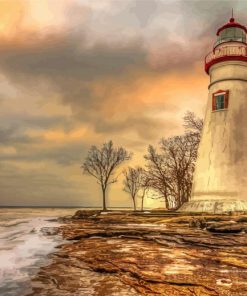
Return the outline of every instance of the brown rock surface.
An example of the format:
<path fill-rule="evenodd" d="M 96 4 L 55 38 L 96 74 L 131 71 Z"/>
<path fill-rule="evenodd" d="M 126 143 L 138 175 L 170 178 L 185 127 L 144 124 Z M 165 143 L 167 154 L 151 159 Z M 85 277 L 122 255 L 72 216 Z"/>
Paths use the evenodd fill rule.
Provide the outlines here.
<path fill-rule="evenodd" d="M 175 213 L 168 213 L 156 211 L 147 213 L 117 212 L 101 213 L 97 211 L 76 213 L 73 219 L 66 219 L 66 224 L 59 228 L 65 238 L 70 242 L 63 245 L 51 256 L 52 262 L 49 266 L 42 268 L 39 273 L 33 280 L 33 293 L 28 295 L 70 296 L 75 295 L 126 296 L 130 295 L 199 296 L 221 295 L 242 296 L 247 295 L 247 234 L 243 231 L 246 227 L 247 216 L 243 215 L 239 216 L 194 216 Z M 241 232 L 234 233 L 236 229 L 241 229 Z M 233 229 L 227 232 L 226 229 Z"/>

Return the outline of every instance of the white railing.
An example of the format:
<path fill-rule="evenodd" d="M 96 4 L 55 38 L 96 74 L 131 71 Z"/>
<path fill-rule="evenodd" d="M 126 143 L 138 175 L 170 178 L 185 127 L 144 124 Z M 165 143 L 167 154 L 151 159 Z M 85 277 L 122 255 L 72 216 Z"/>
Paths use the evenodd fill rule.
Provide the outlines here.
<path fill-rule="evenodd" d="M 242 45 L 240 46 L 233 45 L 231 46 L 226 46 L 217 48 L 212 52 L 208 54 L 205 58 L 205 63 L 206 65 L 210 63 L 214 60 L 225 57 L 237 56 L 242 57 L 247 57 L 247 46 Z"/>

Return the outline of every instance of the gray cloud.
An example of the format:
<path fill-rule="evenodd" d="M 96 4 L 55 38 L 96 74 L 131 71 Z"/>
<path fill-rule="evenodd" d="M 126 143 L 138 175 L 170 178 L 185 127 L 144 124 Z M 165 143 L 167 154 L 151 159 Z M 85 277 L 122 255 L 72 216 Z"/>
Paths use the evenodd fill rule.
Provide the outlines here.
<path fill-rule="evenodd" d="M 145 52 L 142 50 L 140 42 L 131 43 L 126 46 L 112 47 L 102 44 L 96 44 L 89 48 L 85 46 L 86 41 L 77 35 L 69 36 L 67 32 L 60 36 L 55 36 L 54 40 L 49 37 L 42 39 L 37 38 L 31 46 L 28 44 L 23 46 L 19 46 L 15 44 L 8 44 L 0 46 L 0 53 L 1 59 L 0 64 L 1 70 L 14 80 L 20 81 L 24 78 L 48 78 L 48 81 L 54 79 L 57 81 L 64 78 L 71 79 L 79 79 L 83 82 L 94 80 L 101 77 L 118 75 L 124 71 L 130 66 L 138 66 L 145 63 Z"/>
<path fill-rule="evenodd" d="M 197 62 L 203 62 L 204 55 L 211 50 L 217 28 L 229 19 L 231 8 L 235 8 L 237 21 L 246 21 L 247 1 L 211 1 L 128 0 L 124 1 L 111 1 L 101 9 L 84 5 L 72 6 L 68 13 L 64 30 L 50 35 L 32 34 L 17 32 L 16 39 L 8 40 L 3 37 L 0 41 L 0 71 L 12 87 L 17 89 L 17 94 L 6 86 L 6 91 L 1 92 L 0 105 L 0 147 L 15 147 L 16 153 L 7 153 L 0 155 L 0 205 L 18 201 L 21 205 L 34 204 L 59 204 L 63 201 L 71 205 L 70 197 L 77 204 L 82 196 L 82 203 L 87 204 L 97 199 L 91 192 L 90 184 L 86 182 L 79 185 L 65 177 L 71 175 L 71 166 L 78 167 L 77 174 L 81 173 L 79 165 L 89 146 L 88 139 L 82 139 L 74 142 L 54 143 L 45 146 L 43 137 L 37 136 L 28 136 L 27 131 L 62 130 L 66 133 L 82 123 L 94 129 L 95 134 L 99 135 L 99 142 L 102 138 L 115 140 L 126 135 L 126 147 L 140 153 L 146 145 L 157 140 L 161 133 L 165 136 L 176 130 L 179 123 L 173 118 L 158 119 L 155 115 L 160 110 L 176 114 L 178 106 L 174 106 L 172 98 L 164 98 L 163 104 L 156 100 L 146 105 L 141 101 L 135 104 L 135 92 L 138 86 L 139 79 L 143 77 L 155 79 L 173 73 L 186 76 Z M 62 105 L 70 106 L 73 116 L 29 115 L 31 111 L 20 115 L 9 110 L 1 111 L 8 91 L 13 95 L 21 98 L 27 96 L 30 101 L 38 96 L 45 102 L 53 100 Z M 35 170 L 29 168 L 38 163 L 44 162 L 44 168 Z M 16 166 L 26 162 L 28 168 L 22 169 Z M 52 165 L 59 167 L 59 171 L 50 172 Z M 134 139 L 128 139 L 130 130 Z M 130 95 L 123 98 L 122 93 Z M 29 111 L 28 104 L 25 109 Z"/>
<path fill-rule="evenodd" d="M 128 131 L 134 127 L 137 133 L 141 138 L 146 139 L 152 140 L 156 139 L 160 132 L 160 128 L 162 125 L 164 133 L 168 131 L 175 130 L 178 125 L 170 120 L 162 120 L 156 119 L 150 116 L 144 115 L 140 116 L 136 115 L 131 115 L 121 120 L 111 121 L 113 120 L 104 120 L 103 123 L 100 119 L 97 124 L 96 129 L 97 132 L 105 132 L 103 133 L 112 132 L 118 132 L 119 130 L 124 131 Z"/>
<path fill-rule="evenodd" d="M 57 145 L 50 147 L 44 147 L 42 139 L 38 139 L 28 138 L 28 142 L 23 140 L 26 140 L 21 138 L 22 142 L 18 139 L 12 140 L 12 139 L 7 142 L 7 144 L 14 144 L 16 148 L 16 154 L 7 154 L 0 155 L 0 161 L 15 161 L 36 162 L 47 161 L 55 163 L 62 166 L 68 166 L 72 165 L 77 164 L 79 169 L 82 156 L 86 154 L 88 147 L 89 146 L 82 141 L 74 143 L 65 144 Z M 29 140 L 29 144 L 40 144 L 40 147 L 35 148 L 31 146 L 31 147 L 27 146 Z M 17 145 L 21 143 L 22 145 Z"/>
<path fill-rule="evenodd" d="M 4 128 L 5 127 L 0 127 L 0 146 L 3 145 L 13 145 L 23 143 L 28 144 L 26 143 L 35 142 L 31 138 L 25 135 L 20 131 L 18 126 L 14 125 L 12 125 L 12 126 Z"/>
<path fill-rule="evenodd" d="M 0 70 L 13 82 L 17 85 L 21 85 L 26 87 L 28 92 L 42 90 L 46 84 L 46 88 L 45 93 L 55 93 L 59 95 L 61 102 L 70 106 L 80 121 L 89 122 L 94 125 L 98 131 L 96 118 L 100 119 L 102 128 L 105 120 L 106 127 L 109 125 L 102 114 L 102 107 L 106 104 L 113 104 L 118 101 L 117 96 L 114 103 L 109 95 L 116 85 L 110 85 L 106 93 L 94 95 L 93 91 L 94 83 L 108 77 L 113 78 L 122 85 L 133 83 L 131 75 L 125 74 L 134 69 L 147 69 L 146 54 L 140 42 L 135 42 L 125 46 L 111 47 L 101 44 L 96 44 L 91 48 L 87 48 L 82 45 L 81 40 L 75 37 L 71 38 L 66 35 L 62 38 L 51 43 L 46 40 L 33 46 L 21 47 L 10 45 L 0 47 Z M 117 126 L 121 129 L 122 124 L 120 122 Z"/>
<path fill-rule="evenodd" d="M 41 142 L 42 140 L 41 138 L 28 136 L 26 133 L 27 129 L 39 130 L 43 130 L 57 127 L 62 128 L 65 132 L 69 132 L 73 128 L 75 124 L 73 121 L 68 119 L 61 116 L 41 116 L 26 114 L 13 114 L 12 116 L 8 114 L 0 117 L 0 145 L 8 145 L 27 144 Z"/>
<path fill-rule="evenodd" d="M 11 205 L 11 204 L 23 206 L 37 205 L 40 206 L 80 206 L 84 204 L 93 204 L 95 201 L 94 197 L 91 203 L 89 198 L 93 192 L 88 191 L 86 184 L 83 186 L 66 178 L 65 176 L 59 175 L 55 172 L 51 172 L 47 169 L 42 172 L 33 169 L 28 171 L 20 168 L 8 162 L 0 163 L 0 205 Z M 98 202 L 96 196 L 96 206 Z"/>
<path fill-rule="evenodd" d="M 105 31 L 113 32 L 114 28 L 119 31 L 120 37 L 125 28 L 129 28 L 129 20 L 135 34 L 128 37 L 123 35 L 124 39 L 117 43 L 114 41 L 115 35 L 106 40 L 98 39 L 97 31 L 102 29 L 94 19 L 94 12 L 92 8 L 87 19 L 78 17 L 78 13 L 84 16 L 85 9 L 83 5 L 76 6 L 77 16 L 77 23 L 73 23 L 74 28 L 60 34 L 47 36 L 42 38 L 38 35 L 29 36 L 31 40 L 23 40 L 19 43 L 0 41 L 0 71 L 17 86 L 22 87 L 21 91 L 39 93 L 45 97 L 55 93 L 60 98 L 60 102 L 71 107 L 74 115 L 79 121 L 90 123 L 98 133 L 124 131 L 129 126 L 142 137 L 149 135 L 164 122 L 155 121 L 146 114 L 147 108 L 142 105 L 140 110 L 134 114 L 128 114 L 129 110 L 115 110 L 115 116 L 108 117 L 105 111 L 105 106 L 111 109 L 113 105 L 117 106 L 122 98 L 119 95 L 121 91 L 135 89 L 135 83 L 138 78 L 138 73 L 145 73 L 145 75 L 157 75 L 171 71 L 190 71 L 195 62 L 202 61 L 207 48 L 211 48 L 216 28 L 221 24 L 231 7 L 247 6 L 243 1 L 224 1 L 224 9 L 222 9 L 222 1 L 146 1 L 126 1 L 119 6 L 112 2 L 105 12 L 97 15 L 100 23 L 105 24 Z M 49 120 L 56 122 L 60 119 L 37 119 L 35 121 L 21 120 L 24 125 L 47 127 L 52 124 Z M 178 39 L 170 39 L 171 30 L 168 26 L 179 13 L 180 17 L 175 28 Z M 101 92 L 95 93 L 95 84 L 108 79 L 113 81 Z M 160 43 L 156 51 L 157 42 L 154 37 L 160 35 L 157 39 Z M 147 132 L 143 134 L 141 126 L 145 126 Z M 147 42 L 149 38 L 154 41 L 154 49 L 152 43 Z M 79 19 L 83 19 L 83 26 L 78 30 L 81 24 Z M 185 42 L 180 42 L 181 37 Z M 165 108 L 170 108 L 168 103 Z M 153 108 L 157 107 L 154 102 Z M 90 29 L 85 31 L 85 27 Z"/>

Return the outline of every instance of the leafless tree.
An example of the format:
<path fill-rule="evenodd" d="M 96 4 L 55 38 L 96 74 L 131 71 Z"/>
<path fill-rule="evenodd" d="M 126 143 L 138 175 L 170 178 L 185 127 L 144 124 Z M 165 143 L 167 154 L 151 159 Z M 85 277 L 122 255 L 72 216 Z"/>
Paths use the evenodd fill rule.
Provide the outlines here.
<path fill-rule="evenodd" d="M 117 148 L 112 147 L 114 142 L 110 141 L 104 144 L 101 148 L 94 146 L 91 147 L 85 160 L 81 167 L 82 167 L 84 173 L 88 174 L 96 178 L 99 185 L 101 186 L 103 198 L 103 210 L 107 210 L 106 201 L 106 192 L 109 185 L 117 181 L 117 177 L 114 177 L 115 169 L 120 166 L 123 162 L 131 158 L 131 154 L 121 147 Z"/>
<path fill-rule="evenodd" d="M 144 201 L 145 197 L 148 193 L 151 184 L 150 183 L 151 181 L 147 171 L 146 171 L 143 169 L 141 176 L 141 187 L 140 189 L 141 193 L 140 198 L 141 196 L 141 211 L 145 210 L 144 209 Z"/>
<path fill-rule="evenodd" d="M 123 171 L 124 177 L 125 177 L 124 182 L 124 191 L 128 192 L 130 194 L 133 201 L 134 209 L 136 212 L 136 197 L 138 193 L 142 186 L 142 177 L 143 169 L 139 167 L 137 168 L 133 168 L 129 167 L 128 169 Z"/>
<path fill-rule="evenodd" d="M 170 189 L 168 193 L 169 203 L 172 208 L 177 208 L 181 206 L 184 202 L 188 201 L 191 194 L 192 183 L 192 179 L 194 171 L 195 163 L 197 155 L 197 139 L 189 133 L 182 136 L 178 136 L 165 140 L 163 139 L 161 143 L 161 149 L 163 154 L 165 158 L 165 162 L 169 176 L 170 180 Z"/>
<path fill-rule="evenodd" d="M 203 119 L 196 117 L 196 116 L 193 112 L 189 111 L 187 111 L 183 117 L 184 123 L 183 125 L 185 129 L 185 132 L 190 134 L 190 135 L 194 137 L 197 145 L 198 147 L 201 137 L 201 135 L 203 127 Z"/>
<path fill-rule="evenodd" d="M 164 198 L 165 202 L 166 209 L 170 209 L 169 198 L 169 194 L 168 194 L 171 190 L 171 181 L 170 176 L 168 172 L 168 167 L 167 169 L 165 159 L 163 154 L 157 152 L 157 151 L 154 147 L 150 145 L 148 148 L 148 154 L 143 157 L 147 160 L 147 164 L 148 174 L 150 179 L 149 183 L 151 188 L 158 192 L 160 194 L 159 197 Z"/>
<path fill-rule="evenodd" d="M 199 143 L 203 124 L 202 120 L 196 118 L 194 114 L 190 112 L 187 112 L 184 118 L 184 124 L 186 131 L 184 135 L 172 137 L 167 139 L 161 139 L 159 153 L 153 146 L 149 146 L 148 153 L 145 157 L 147 161 L 148 174 L 150 179 L 149 184 L 155 190 L 165 199 L 166 209 L 178 209 L 184 202 L 188 201 L 191 194 L 192 181 L 197 153 Z"/>

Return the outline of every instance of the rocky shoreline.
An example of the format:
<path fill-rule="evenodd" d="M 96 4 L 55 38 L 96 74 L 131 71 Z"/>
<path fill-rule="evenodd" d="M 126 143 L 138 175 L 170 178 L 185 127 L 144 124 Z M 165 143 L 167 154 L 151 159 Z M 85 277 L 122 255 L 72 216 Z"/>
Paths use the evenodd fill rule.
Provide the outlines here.
<path fill-rule="evenodd" d="M 90 211 L 79 211 L 72 217 L 63 218 L 65 224 L 59 228 L 59 231 L 68 242 L 58 248 L 56 253 L 51 255 L 51 264 L 42 268 L 32 281 L 33 292 L 28 296 L 44 295 L 55 296 L 89 295 L 106 296 L 152 295 L 177 296 L 202 296 L 221 295 L 242 296 L 247 295 L 247 214 L 229 215 L 195 215 L 158 211 L 146 212 L 114 211 L 110 212 Z M 47 230 L 49 235 L 53 235 L 56 231 Z"/>

